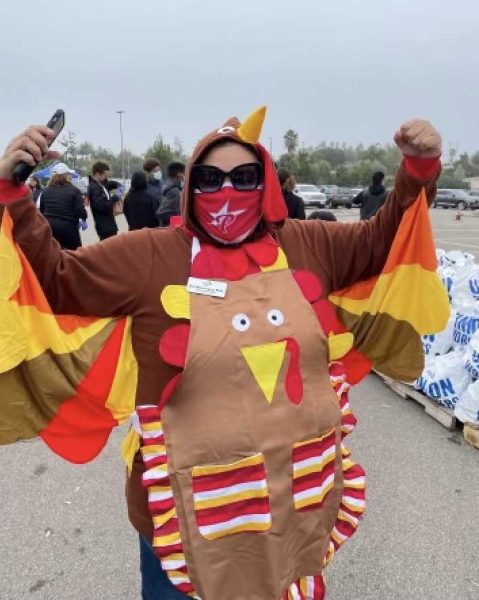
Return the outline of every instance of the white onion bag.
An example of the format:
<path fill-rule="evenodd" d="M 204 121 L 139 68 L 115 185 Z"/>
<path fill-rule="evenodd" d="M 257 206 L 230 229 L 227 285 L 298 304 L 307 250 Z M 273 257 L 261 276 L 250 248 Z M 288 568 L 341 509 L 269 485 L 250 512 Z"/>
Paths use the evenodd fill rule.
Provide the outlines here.
<path fill-rule="evenodd" d="M 424 371 L 421 376 L 414 384 L 415 388 L 421 391 L 440 404 L 449 408 L 454 408 L 460 398 L 472 381 L 470 374 L 464 368 L 464 355 L 463 351 L 457 350 L 442 356 L 426 355 Z"/>
<path fill-rule="evenodd" d="M 468 386 L 468 387 L 459 399 L 455 407 L 454 413 L 457 418 L 464 423 L 470 423 L 479 424 L 479 380 Z"/>

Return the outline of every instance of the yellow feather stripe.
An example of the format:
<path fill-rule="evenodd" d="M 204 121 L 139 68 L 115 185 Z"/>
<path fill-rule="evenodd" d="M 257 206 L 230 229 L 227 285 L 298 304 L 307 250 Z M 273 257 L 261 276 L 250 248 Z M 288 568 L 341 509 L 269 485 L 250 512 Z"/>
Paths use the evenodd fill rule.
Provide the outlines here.
<path fill-rule="evenodd" d="M 167 522 L 175 517 L 176 517 L 176 510 L 177 509 L 173 508 L 168 511 L 164 513 L 156 515 L 153 516 L 153 523 L 155 527 L 159 527 L 163 525 Z"/>
<path fill-rule="evenodd" d="M 163 454 L 163 456 L 166 452 L 166 447 L 163 445 L 147 445 L 149 446 L 143 446 L 142 448 L 142 452 L 143 456 L 146 460 L 151 456 L 149 455 Z"/>
<path fill-rule="evenodd" d="M 129 419 L 135 410 L 135 406 L 138 378 L 138 364 L 133 350 L 132 341 L 132 317 L 127 317 L 124 330 L 121 348 L 115 373 L 111 388 L 106 402 L 106 406 L 111 412 L 113 416 L 120 424 Z"/>
<path fill-rule="evenodd" d="M 408 322 L 421 336 L 443 330 L 446 326 L 450 314 L 449 305 L 443 284 L 435 272 L 427 270 L 417 263 L 410 265 L 398 265 L 392 273 L 381 274 L 378 278 L 370 296 L 364 299 L 356 299 L 345 296 L 330 295 L 329 300 L 342 309 L 351 314 L 359 316 L 366 312 L 372 315 L 380 313 L 386 313 L 397 320 Z M 434 306 L 431 305 L 431 298 L 434 298 Z"/>
<path fill-rule="evenodd" d="M 243 459 L 239 460 L 234 463 L 227 465 L 210 465 L 193 467 L 193 477 L 226 473 L 227 472 L 234 471 L 241 468 L 258 465 L 263 463 L 263 456 L 259 453 Z"/>
<path fill-rule="evenodd" d="M 107 325 L 111 323 L 112 319 L 99 319 L 91 324 L 84 327 L 80 327 L 70 333 L 65 333 L 60 327 L 53 314 L 48 314 L 41 312 L 33 306 L 21 306 L 13 301 L 0 301 L 0 330 L 10 332 L 9 339 L 11 346 L 8 353 L 1 353 L 0 366 L 0 373 L 12 369 L 22 362 L 34 359 L 49 350 L 56 354 L 69 354 L 81 348 L 84 343 L 102 331 Z"/>
<path fill-rule="evenodd" d="M 158 436 L 162 435 L 163 431 L 161 426 L 159 426 L 157 422 L 150 422 L 152 423 L 148 423 L 142 424 L 141 428 L 143 432 L 149 432 L 147 433 L 157 432 Z"/>
<path fill-rule="evenodd" d="M 131 475 L 134 458 L 136 454 L 140 448 L 141 442 L 140 437 L 134 428 L 130 428 L 121 445 L 121 454 L 125 464 L 127 467 L 128 476 Z"/>
<path fill-rule="evenodd" d="M 22 269 L 20 259 L 11 239 L 13 223 L 7 209 L 4 209 L 0 231 L 0 257 L 1 271 L 0 284 L 0 306 L 2 300 L 7 301 L 17 291 L 20 284 L 22 273 Z"/>

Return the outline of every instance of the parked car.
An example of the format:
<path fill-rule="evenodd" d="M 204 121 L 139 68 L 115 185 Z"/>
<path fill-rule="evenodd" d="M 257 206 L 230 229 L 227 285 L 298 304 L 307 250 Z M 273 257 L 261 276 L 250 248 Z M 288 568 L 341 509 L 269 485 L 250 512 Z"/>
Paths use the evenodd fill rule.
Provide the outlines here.
<path fill-rule="evenodd" d="M 293 192 L 302 198 L 306 207 L 313 206 L 324 208 L 327 204 L 327 199 L 325 194 L 321 192 L 317 186 L 310 184 L 297 184 Z"/>
<path fill-rule="evenodd" d="M 334 185 L 323 185 L 319 187 L 320 191 L 326 195 L 327 200 L 329 204 L 331 204 L 333 199 L 337 196 L 338 186 Z"/>
<path fill-rule="evenodd" d="M 479 190 L 471 190 L 467 192 L 469 196 L 475 199 L 476 201 L 476 208 L 479 208 Z"/>
<path fill-rule="evenodd" d="M 347 188 L 338 188 L 336 195 L 330 202 L 330 206 L 333 208 L 340 206 L 343 206 L 347 208 L 352 208 L 352 200 L 354 196 L 351 189 Z"/>
<path fill-rule="evenodd" d="M 432 205 L 433 207 L 440 206 L 444 208 L 452 207 L 460 210 L 479 208 L 479 199 L 470 195 L 466 190 L 458 189 L 438 189 L 435 200 Z"/>

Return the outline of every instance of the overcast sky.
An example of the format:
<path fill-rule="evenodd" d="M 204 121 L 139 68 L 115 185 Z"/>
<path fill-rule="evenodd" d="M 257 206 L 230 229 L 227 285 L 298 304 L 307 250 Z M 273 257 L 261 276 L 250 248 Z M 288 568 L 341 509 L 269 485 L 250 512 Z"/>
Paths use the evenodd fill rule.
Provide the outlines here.
<path fill-rule="evenodd" d="M 169 142 L 178 135 L 189 152 L 198 139 L 235 113 L 240 119 L 260 104 L 268 104 L 269 111 L 262 141 L 267 145 L 271 136 L 275 155 L 283 151 L 283 134 L 288 127 L 297 130 L 303 143 L 309 146 L 323 140 L 353 143 L 389 142 L 398 124 L 416 115 L 430 119 L 441 131 L 446 145 L 456 143 L 461 151 L 479 149 L 479 2 L 475 0 L 122 0 L 48 0 L 0 0 L 0 141 L 2 148 L 11 136 L 31 122 L 45 122 L 57 107 L 66 109 L 67 129 L 75 132 L 80 141 L 87 140 L 119 151 L 118 109 L 124 109 L 125 146 L 136 152 L 143 152 L 160 131 Z"/>

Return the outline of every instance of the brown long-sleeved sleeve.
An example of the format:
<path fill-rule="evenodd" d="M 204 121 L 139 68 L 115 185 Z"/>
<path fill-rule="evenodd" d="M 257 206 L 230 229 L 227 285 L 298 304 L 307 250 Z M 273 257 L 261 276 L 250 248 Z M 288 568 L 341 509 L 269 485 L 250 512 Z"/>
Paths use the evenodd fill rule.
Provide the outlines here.
<path fill-rule="evenodd" d="M 291 267 L 296 268 L 295 263 L 309 263 L 330 291 L 342 289 L 379 273 L 384 265 L 405 209 L 415 201 L 424 186 L 429 204 L 433 201 L 436 191 L 436 180 L 439 174 L 428 180 L 421 180 L 411 177 L 402 164 L 396 175 L 394 188 L 381 210 L 371 220 L 352 223 L 326 222 L 318 220 L 290 223 L 279 237 L 288 255 L 292 256 Z M 304 246 L 308 251 L 301 250 L 297 251 Z"/>
<path fill-rule="evenodd" d="M 149 244 L 149 238 L 140 231 L 116 236 L 102 242 L 73 251 L 62 251 L 59 245 L 52 237 L 50 228 L 43 216 L 38 213 L 30 197 L 9 204 L 8 209 L 14 223 L 13 236 L 29 261 L 38 279 L 53 310 L 58 314 L 74 314 L 82 316 L 119 316 L 133 314 L 139 297 L 148 282 L 151 273 L 153 256 Z"/>

